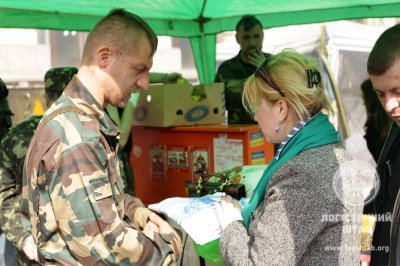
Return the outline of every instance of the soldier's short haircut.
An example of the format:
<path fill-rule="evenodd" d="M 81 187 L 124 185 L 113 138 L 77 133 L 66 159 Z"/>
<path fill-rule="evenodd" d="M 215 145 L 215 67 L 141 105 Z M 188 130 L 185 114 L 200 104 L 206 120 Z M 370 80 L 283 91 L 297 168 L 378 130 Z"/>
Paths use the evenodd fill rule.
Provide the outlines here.
<path fill-rule="evenodd" d="M 242 26 L 243 24 L 243 28 L 246 32 L 247 31 L 251 29 L 256 25 L 258 25 L 262 28 L 263 28 L 261 23 L 255 16 L 251 15 L 246 15 L 241 18 L 241 20 L 237 23 L 236 27 L 236 31 L 238 31 L 241 25 Z"/>
<path fill-rule="evenodd" d="M 153 52 L 155 52 L 157 48 L 158 42 L 157 36 L 147 23 L 143 19 L 138 16 L 123 9 L 113 9 L 97 23 L 91 32 L 90 32 L 86 42 L 83 54 L 83 58 L 87 57 L 89 52 L 97 45 L 107 44 L 111 44 L 117 47 L 132 47 L 132 34 L 139 35 L 136 37 L 140 38 L 141 34 L 134 34 L 141 32 L 145 33 L 151 44 Z"/>
<path fill-rule="evenodd" d="M 400 23 L 383 32 L 376 42 L 368 58 L 367 69 L 368 73 L 374 75 L 382 75 L 388 70 L 395 64 L 396 60 L 400 60 Z"/>

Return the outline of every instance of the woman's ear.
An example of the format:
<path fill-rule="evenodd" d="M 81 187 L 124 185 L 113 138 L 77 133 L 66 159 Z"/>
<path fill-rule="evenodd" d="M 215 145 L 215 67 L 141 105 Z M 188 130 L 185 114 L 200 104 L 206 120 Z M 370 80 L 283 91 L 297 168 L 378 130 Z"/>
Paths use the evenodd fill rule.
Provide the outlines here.
<path fill-rule="evenodd" d="M 110 64 L 112 52 L 111 48 L 107 46 L 102 46 L 98 49 L 97 54 L 97 60 L 98 64 L 101 68 L 105 68 Z"/>
<path fill-rule="evenodd" d="M 282 100 L 278 100 L 275 106 L 276 107 L 275 110 L 277 117 L 280 120 L 278 121 L 283 121 L 287 118 L 289 111 L 288 105 L 286 101 Z"/>

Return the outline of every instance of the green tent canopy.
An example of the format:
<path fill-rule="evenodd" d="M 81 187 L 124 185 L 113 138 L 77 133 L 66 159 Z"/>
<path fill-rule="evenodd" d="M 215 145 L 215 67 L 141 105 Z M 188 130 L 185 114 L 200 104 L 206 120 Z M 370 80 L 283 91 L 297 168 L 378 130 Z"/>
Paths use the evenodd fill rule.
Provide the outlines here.
<path fill-rule="evenodd" d="M 100 18 L 114 8 L 123 8 L 140 16 L 146 20 L 158 35 L 165 35 L 177 37 L 186 37 L 190 39 L 201 84 L 213 82 L 215 70 L 215 56 L 216 34 L 225 31 L 234 30 L 237 23 L 241 16 L 248 14 L 253 14 L 261 21 L 264 27 L 271 27 L 347 19 L 386 17 L 400 17 L 400 1 L 396 0 L 314 0 L 310 1 L 288 0 L 136 0 L 69 0 L 65 1 L 55 0 L 0 0 L 0 27 L 15 28 L 29 28 L 63 30 L 89 31 Z"/>

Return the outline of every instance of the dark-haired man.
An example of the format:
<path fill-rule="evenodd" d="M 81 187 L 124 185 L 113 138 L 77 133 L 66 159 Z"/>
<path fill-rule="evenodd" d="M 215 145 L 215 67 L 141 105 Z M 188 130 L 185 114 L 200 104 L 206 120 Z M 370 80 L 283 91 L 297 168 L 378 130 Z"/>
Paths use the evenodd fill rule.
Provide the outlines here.
<path fill-rule="evenodd" d="M 377 169 L 381 180 L 381 188 L 374 202 L 374 209 L 377 216 L 377 221 L 374 232 L 371 253 L 371 265 L 400 265 L 400 238 L 399 225 L 400 197 L 399 193 L 400 183 L 400 75 L 400 23 L 386 30 L 378 39 L 369 55 L 367 69 L 374 88 L 382 105 L 393 122 L 389 133 L 379 158 Z"/>
<path fill-rule="evenodd" d="M 140 200 L 124 193 L 124 185 L 120 172 L 119 161 L 117 156 L 120 131 L 103 109 L 109 104 L 118 107 L 125 107 L 132 93 L 149 88 L 149 73 L 157 46 L 157 37 L 150 27 L 139 17 L 120 8 L 112 11 L 97 23 L 87 38 L 78 72 L 65 89 L 63 94 L 44 115 L 30 145 L 25 162 L 24 180 L 27 184 L 23 189 L 22 209 L 30 217 L 31 231 L 38 248 L 39 262 L 43 264 L 84 265 L 173 265 L 180 254 L 181 241 L 175 230 L 156 214 L 145 208 Z"/>
<path fill-rule="evenodd" d="M 243 107 L 241 99 L 242 92 L 243 90 L 241 82 L 255 72 L 257 68 L 266 58 L 270 57 L 270 54 L 261 52 L 264 37 L 262 24 L 257 18 L 251 15 L 247 15 L 242 17 L 236 26 L 236 40 L 240 47 L 239 54 L 232 58 L 221 63 L 216 74 L 215 82 L 225 82 L 225 95 L 226 105 L 228 112 L 228 124 L 256 124 L 253 118 L 247 113 Z"/>

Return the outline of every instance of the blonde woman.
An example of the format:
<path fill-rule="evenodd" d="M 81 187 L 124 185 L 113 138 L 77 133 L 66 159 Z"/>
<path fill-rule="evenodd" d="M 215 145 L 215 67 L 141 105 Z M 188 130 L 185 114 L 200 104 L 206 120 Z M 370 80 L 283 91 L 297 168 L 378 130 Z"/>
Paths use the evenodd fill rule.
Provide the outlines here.
<path fill-rule="evenodd" d="M 327 100 L 315 59 L 304 56 L 292 50 L 284 50 L 263 63 L 245 83 L 243 95 L 243 104 L 254 116 L 267 140 L 280 145 L 273 159 L 269 164 L 254 192 L 249 204 L 241 210 L 236 203 L 227 198 L 223 198 L 222 205 L 215 205 L 223 230 L 220 240 L 220 252 L 227 265 L 359 265 L 360 220 L 363 202 L 360 194 L 352 193 L 352 180 L 337 173 L 340 166 L 349 163 L 351 159 L 339 143 L 337 132 L 322 110 L 330 112 L 331 108 Z"/>

